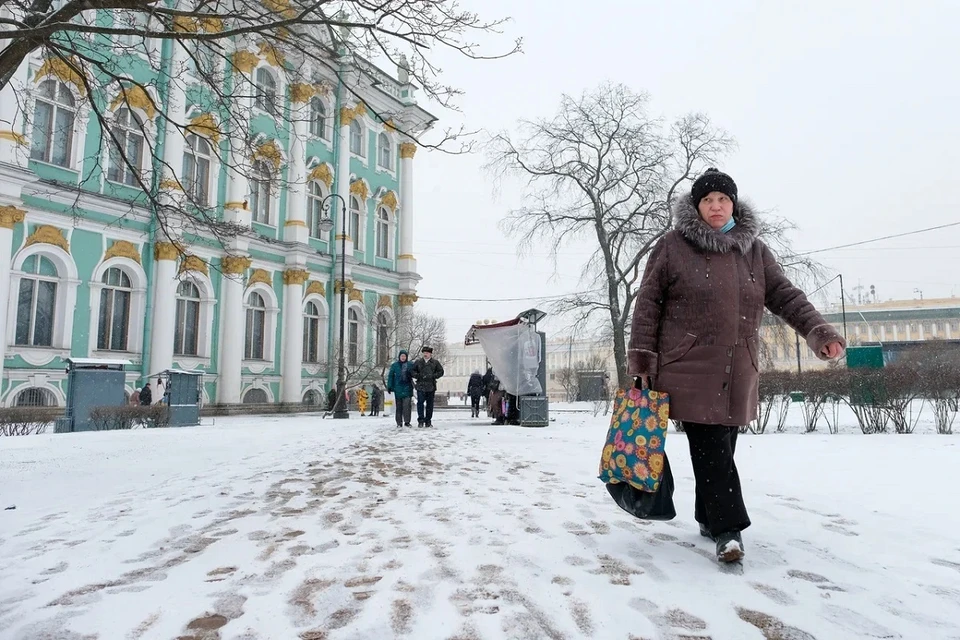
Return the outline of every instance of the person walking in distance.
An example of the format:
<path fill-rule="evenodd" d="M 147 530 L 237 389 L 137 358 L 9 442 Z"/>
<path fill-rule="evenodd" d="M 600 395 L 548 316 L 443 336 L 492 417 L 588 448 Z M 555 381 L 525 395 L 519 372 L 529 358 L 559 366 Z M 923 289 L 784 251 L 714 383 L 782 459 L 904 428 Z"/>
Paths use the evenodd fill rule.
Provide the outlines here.
<path fill-rule="evenodd" d="M 415 380 L 417 393 L 417 405 L 418 427 L 432 427 L 432 419 L 437 382 L 445 373 L 440 362 L 433 359 L 433 349 L 426 345 L 422 350 L 422 356 L 413 363 L 412 376 Z"/>
<path fill-rule="evenodd" d="M 388 392 L 395 396 L 395 418 L 398 429 L 403 426 L 411 427 L 411 421 L 413 388 L 412 371 L 413 363 L 408 362 L 408 352 L 400 349 L 397 360 L 391 366 L 389 370 L 386 383 Z"/>
<path fill-rule="evenodd" d="M 674 226 L 650 252 L 634 308 L 628 352 L 628 374 L 637 377 L 637 384 L 670 394 L 670 418 L 682 422 L 689 446 L 695 480 L 695 515 L 702 535 L 715 541 L 717 558 L 722 563 L 739 562 L 745 553 L 740 532 L 750 526 L 734 456 L 738 429 L 758 417 L 759 329 L 765 306 L 799 333 L 819 358 L 834 360 L 842 355 L 846 342 L 787 277 L 771 250 L 758 237 L 762 224 L 751 206 L 739 199 L 737 186 L 729 175 L 710 168 L 693 183 L 691 194 L 682 195 L 673 205 Z"/>
<path fill-rule="evenodd" d="M 480 371 L 476 369 L 470 377 L 467 388 L 467 395 L 471 398 L 472 408 L 471 417 L 476 418 L 480 416 L 480 401 L 483 394 L 485 386 Z"/>
<path fill-rule="evenodd" d="M 383 395 L 382 391 L 378 385 L 374 384 L 372 388 L 371 399 L 371 417 L 379 417 L 382 407 L 383 399 Z"/>

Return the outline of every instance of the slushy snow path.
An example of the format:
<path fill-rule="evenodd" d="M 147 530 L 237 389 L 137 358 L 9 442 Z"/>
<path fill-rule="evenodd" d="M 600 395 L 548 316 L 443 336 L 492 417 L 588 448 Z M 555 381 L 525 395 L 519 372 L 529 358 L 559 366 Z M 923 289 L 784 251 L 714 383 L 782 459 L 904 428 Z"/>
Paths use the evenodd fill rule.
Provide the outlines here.
<path fill-rule="evenodd" d="M 608 419 L 585 413 L 558 413 L 548 429 L 494 427 L 463 412 L 440 412 L 434 430 L 396 430 L 390 418 L 359 418 L 338 422 L 313 416 L 218 419 L 215 427 L 0 438 L 0 510 L 0 543 L 0 639 L 198 640 L 479 639 L 808 639 L 899 638 L 925 640 L 960 637 L 960 436 L 741 435 L 737 456 L 753 526 L 745 532 L 745 575 L 718 572 L 712 543 L 700 537 L 693 519 L 693 485 L 684 435 L 670 432 L 666 446 L 676 475 L 678 519 L 669 523 L 642 523 L 619 511 L 595 476 Z"/>

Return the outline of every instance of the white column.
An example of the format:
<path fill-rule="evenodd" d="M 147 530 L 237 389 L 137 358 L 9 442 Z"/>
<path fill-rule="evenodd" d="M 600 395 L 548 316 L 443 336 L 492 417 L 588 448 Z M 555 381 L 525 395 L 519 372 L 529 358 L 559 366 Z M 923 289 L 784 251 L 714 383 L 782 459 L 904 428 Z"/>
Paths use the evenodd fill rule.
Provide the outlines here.
<path fill-rule="evenodd" d="M 13 231 L 15 224 L 23 222 L 25 215 L 24 211 L 12 206 L 0 206 L 0 387 L 2 387 L 3 368 L 7 342 L 6 334 L 7 311 L 9 307 L 10 287 L 11 282 L 10 277 L 12 253 Z"/>
<path fill-rule="evenodd" d="M 306 205 L 306 141 L 308 134 L 309 100 L 314 94 L 313 86 L 304 84 L 293 84 L 291 88 L 291 133 L 287 171 L 287 195 L 286 218 L 284 232 L 284 241 L 306 243 L 309 236 Z"/>
<path fill-rule="evenodd" d="M 26 102 L 26 93 L 28 64 L 24 62 L 19 66 L 6 86 L 0 94 L 0 161 L 21 167 L 26 167 L 28 153 L 28 142 L 22 133 L 24 120 L 24 110 Z"/>
<path fill-rule="evenodd" d="M 413 253 L 413 159 L 416 152 L 416 144 L 412 142 L 405 142 L 400 145 L 401 165 L 401 173 L 400 198 L 401 202 L 400 221 L 400 249 L 398 253 L 398 272 L 403 273 L 417 273 L 417 265 Z"/>
<path fill-rule="evenodd" d="M 183 194 L 178 179 L 182 167 L 185 145 L 185 133 L 182 128 L 185 117 L 185 93 L 186 87 L 176 71 L 186 69 L 186 53 L 179 42 L 174 41 L 170 63 L 171 78 L 168 87 L 165 132 L 161 181 L 160 185 L 161 193 L 169 197 L 182 200 Z"/>
<path fill-rule="evenodd" d="M 303 310 L 302 312 L 303 285 L 309 277 L 309 272 L 301 269 L 289 269 L 283 272 L 284 288 L 284 298 L 282 344 L 282 402 L 299 404 L 302 400 Z"/>
<path fill-rule="evenodd" d="M 337 212 L 337 216 L 341 219 L 339 223 L 339 232 L 336 236 L 336 249 L 330 253 L 339 253 L 343 235 L 347 235 L 345 256 L 353 256 L 356 239 L 349 236 L 350 173 L 350 125 L 356 115 L 352 109 L 344 107 L 340 111 L 339 154 L 337 160 L 337 172 L 336 191 L 343 199 L 343 205 L 346 209 L 346 215 L 341 215 L 342 211 L 339 201 L 333 208 Z"/>
<path fill-rule="evenodd" d="M 178 249 L 174 244 L 161 242 L 154 245 L 155 269 L 152 326 L 150 337 L 150 354 L 149 369 L 145 374 L 150 376 L 172 368 L 175 330 L 177 267 Z"/>
<path fill-rule="evenodd" d="M 229 133 L 230 150 L 228 164 L 228 181 L 226 201 L 224 205 L 224 221 L 250 226 L 251 222 L 251 213 L 248 204 L 250 190 L 248 177 L 250 169 L 247 154 L 246 141 L 254 91 L 250 75 L 258 62 L 256 54 L 243 50 L 238 50 L 233 55 L 234 81 L 233 96 L 231 101 L 236 111 L 230 115 L 233 125 Z"/>
<path fill-rule="evenodd" d="M 242 382 L 242 365 L 244 350 L 245 328 L 245 316 L 243 306 L 244 275 L 250 266 L 250 259 L 245 257 L 227 256 L 221 260 L 221 271 L 223 275 L 221 291 L 222 306 L 220 310 L 220 316 L 222 329 L 219 351 L 218 403 L 223 404 L 239 404 Z"/>

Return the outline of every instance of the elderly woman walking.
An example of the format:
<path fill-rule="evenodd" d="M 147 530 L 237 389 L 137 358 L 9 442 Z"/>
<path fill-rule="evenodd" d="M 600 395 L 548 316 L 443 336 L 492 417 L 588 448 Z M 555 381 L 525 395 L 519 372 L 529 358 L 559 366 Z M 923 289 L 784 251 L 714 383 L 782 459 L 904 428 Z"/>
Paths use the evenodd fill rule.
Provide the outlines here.
<path fill-rule="evenodd" d="M 702 535 L 715 541 L 719 562 L 739 562 L 745 553 L 740 533 L 750 525 L 734 460 L 738 428 L 757 418 L 759 367 L 759 332 L 764 306 L 796 330 L 820 359 L 839 359 L 846 342 L 786 276 L 769 248 L 758 237 L 760 222 L 749 205 L 739 200 L 737 186 L 731 177 L 712 167 L 695 181 L 690 194 L 680 197 L 674 206 L 674 229 L 663 237 L 650 254 L 635 305 L 628 354 L 628 371 L 639 383 L 670 394 L 670 418 L 682 422 L 688 441 L 696 484 L 695 515 Z"/>

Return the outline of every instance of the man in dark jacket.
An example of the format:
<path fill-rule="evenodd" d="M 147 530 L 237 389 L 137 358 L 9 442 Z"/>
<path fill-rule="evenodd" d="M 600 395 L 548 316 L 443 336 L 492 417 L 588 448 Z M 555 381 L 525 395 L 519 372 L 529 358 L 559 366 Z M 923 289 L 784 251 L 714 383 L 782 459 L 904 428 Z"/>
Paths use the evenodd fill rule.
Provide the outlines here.
<path fill-rule="evenodd" d="M 468 382 L 467 391 L 467 395 L 471 397 L 472 409 L 471 417 L 479 417 L 480 413 L 480 401 L 485 387 L 481 374 L 476 370 L 471 376 Z"/>
<path fill-rule="evenodd" d="M 147 382 L 141 390 L 139 397 L 139 401 L 141 406 L 151 406 L 153 398 L 152 395 L 152 390 L 149 382 Z"/>
<path fill-rule="evenodd" d="M 415 362 L 411 373 L 416 382 L 418 427 L 432 427 L 432 419 L 437 382 L 444 374 L 444 370 L 439 361 L 433 359 L 433 349 L 426 345 L 422 350 L 422 357 Z"/>
<path fill-rule="evenodd" d="M 411 373 L 413 364 L 408 362 L 408 354 L 407 350 L 400 350 L 397 361 L 391 365 L 386 382 L 388 393 L 394 394 L 395 400 L 395 420 L 398 428 L 403 426 L 410 427 L 411 423 L 413 384 Z"/>
<path fill-rule="evenodd" d="M 373 417 L 378 417 L 380 413 L 383 399 L 383 395 L 381 390 L 378 385 L 373 385 L 371 395 L 371 411 L 370 415 Z"/>

